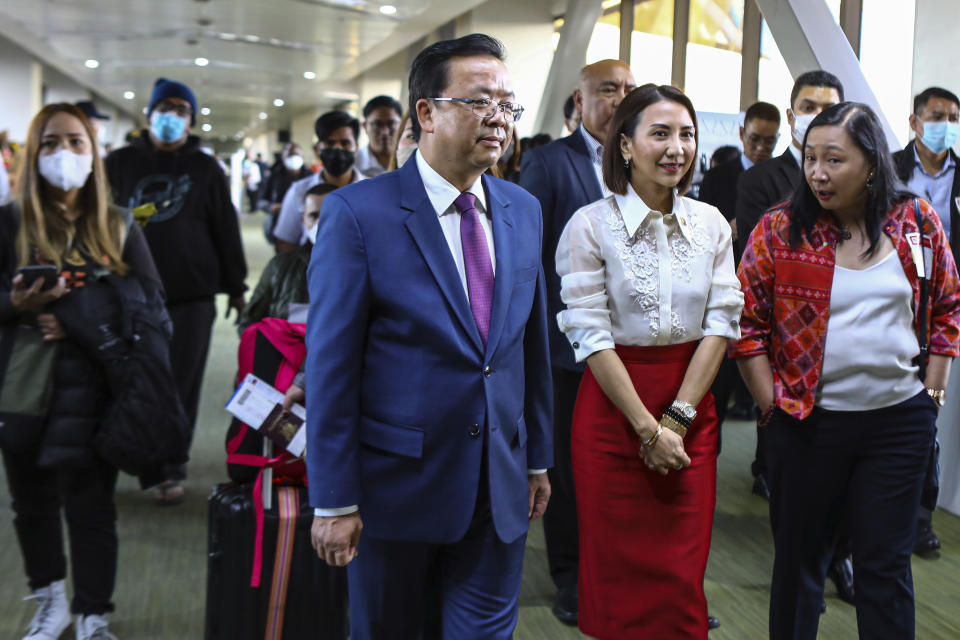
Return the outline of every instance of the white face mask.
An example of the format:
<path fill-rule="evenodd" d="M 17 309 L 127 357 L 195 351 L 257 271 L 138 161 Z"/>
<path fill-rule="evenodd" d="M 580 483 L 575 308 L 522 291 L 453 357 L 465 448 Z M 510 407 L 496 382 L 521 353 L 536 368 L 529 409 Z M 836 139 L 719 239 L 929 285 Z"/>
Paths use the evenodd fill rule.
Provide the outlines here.
<path fill-rule="evenodd" d="M 301 155 L 291 155 L 284 159 L 284 164 L 287 169 L 291 171 L 299 171 L 303 167 L 304 161 Z"/>
<path fill-rule="evenodd" d="M 316 244 L 317 235 L 318 229 L 318 223 L 314 223 L 312 227 L 307 230 L 307 237 L 311 244 Z"/>
<path fill-rule="evenodd" d="M 798 145 L 802 145 L 807 130 L 810 124 L 817 114 L 803 114 L 794 116 L 794 123 L 792 131 L 792 136 Z"/>
<path fill-rule="evenodd" d="M 411 145 L 404 147 L 398 148 L 396 152 L 397 162 L 397 168 L 402 167 L 413 154 L 417 149 L 417 145 Z"/>
<path fill-rule="evenodd" d="M 64 148 L 50 155 L 39 155 L 38 160 L 38 171 L 48 184 L 63 191 L 68 191 L 83 187 L 89 177 L 92 170 L 93 154 L 76 154 Z"/>

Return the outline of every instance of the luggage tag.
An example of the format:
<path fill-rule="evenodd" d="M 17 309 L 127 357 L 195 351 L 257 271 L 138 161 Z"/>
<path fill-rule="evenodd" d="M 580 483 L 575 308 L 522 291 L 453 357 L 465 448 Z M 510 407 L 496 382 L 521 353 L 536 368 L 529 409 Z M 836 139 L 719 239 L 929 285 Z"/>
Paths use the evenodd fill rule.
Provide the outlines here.
<path fill-rule="evenodd" d="M 905 234 L 910 248 L 912 260 L 914 261 L 918 278 L 926 279 L 926 249 L 922 247 L 921 233 L 916 232 Z"/>

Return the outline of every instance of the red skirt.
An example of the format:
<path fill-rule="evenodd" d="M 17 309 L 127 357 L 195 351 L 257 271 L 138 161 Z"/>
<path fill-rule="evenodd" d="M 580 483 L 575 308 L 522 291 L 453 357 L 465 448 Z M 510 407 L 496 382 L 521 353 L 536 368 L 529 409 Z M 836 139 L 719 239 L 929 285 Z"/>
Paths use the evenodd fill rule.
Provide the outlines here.
<path fill-rule="evenodd" d="M 581 383 L 574 411 L 572 430 L 572 461 L 576 491 L 580 542 L 579 587 L 579 628 L 587 635 L 610 640 L 641 639 L 645 640 L 706 639 L 708 631 L 706 602 L 703 585 L 710 545 L 716 495 L 717 419 L 713 397 L 709 392 L 697 408 L 698 414 L 683 442 L 692 466 L 663 476 L 647 467 L 639 456 L 641 441 L 623 415 L 605 395 L 588 368 Z M 659 347 L 616 346 L 616 351 L 623 362 L 645 407 L 658 418 L 676 397 L 697 342 Z"/>

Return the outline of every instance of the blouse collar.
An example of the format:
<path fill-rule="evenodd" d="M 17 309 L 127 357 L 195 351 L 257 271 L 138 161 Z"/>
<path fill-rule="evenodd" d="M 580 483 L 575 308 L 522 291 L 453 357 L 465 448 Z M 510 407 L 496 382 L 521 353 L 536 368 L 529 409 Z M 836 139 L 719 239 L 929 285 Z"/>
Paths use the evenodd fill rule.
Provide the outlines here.
<path fill-rule="evenodd" d="M 636 232 L 653 210 L 645 204 L 628 182 L 626 195 L 613 194 L 627 231 L 628 237 L 633 238 Z M 677 189 L 673 189 L 673 205 L 672 210 L 664 216 L 674 215 L 677 219 L 680 232 L 690 242 L 688 227 L 688 215 L 685 204 Z"/>

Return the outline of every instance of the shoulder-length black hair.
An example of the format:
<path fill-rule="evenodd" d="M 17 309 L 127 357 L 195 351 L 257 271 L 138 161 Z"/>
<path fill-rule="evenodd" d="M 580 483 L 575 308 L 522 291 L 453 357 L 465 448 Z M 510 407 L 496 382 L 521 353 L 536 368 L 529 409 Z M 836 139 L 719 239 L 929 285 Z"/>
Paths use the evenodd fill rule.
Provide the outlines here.
<path fill-rule="evenodd" d="M 806 179 L 805 169 L 806 157 L 805 148 L 810 132 L 817 127 L 837 125 L 843 128 L 863 155 L 873 174 L 872 181 L 868 181 L 864 218 L 865 228 L 870 244 L 863 256 L 871 256 L 875 251 L 880 241 L 883 225 L 890 210 L 895 202 L 911 197 L 903 188 L 895 172 L 885 134 L 878 118 L 870 107 L 861 103 L 843 102 L 826 109 L 816 116 L 810 124 L 804 137 L 801 156 L 801 179 L 791 201 L 790 245 L 797 248 L 806 233 L 808 238 L 818 219 L 825 211 L 815 196 Z"/>
<path fill-rule="evenodd" d="M 614 193 L 621 195 L 626 194 L 630 181 L 631 171 L 629 167 L 624 166 L 620 145 L 620 134 L 632 138 L 639 123 L 643 111 L 653 104 L 663 101 L 669 101 L 677 103 L 684 107 L 690 115 L 694 127 L 695 141 L 698 149 L 698 126 L 696 112 L 690 99 L 680 90 L 673 86 L 648 83 L 636 88 L 625 97 L 618 107 L 613 117 L 610 131 L 604 147 L 602 172 L 605 184 Z M 696 168 L 696 148 L 694 154 L 694 161 L 677 185 L 678 192 L 681 196 L 688 190 L 692 182 Z"/>

